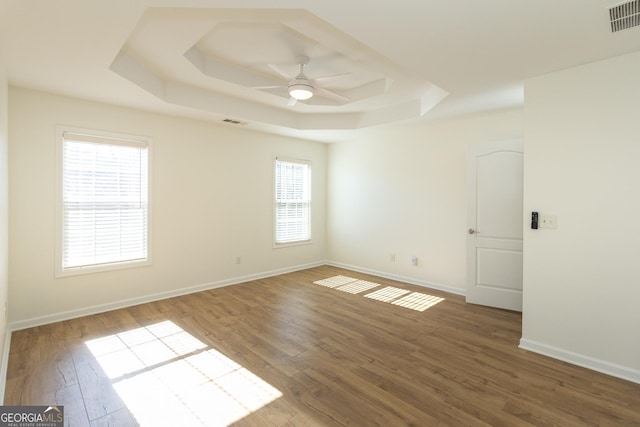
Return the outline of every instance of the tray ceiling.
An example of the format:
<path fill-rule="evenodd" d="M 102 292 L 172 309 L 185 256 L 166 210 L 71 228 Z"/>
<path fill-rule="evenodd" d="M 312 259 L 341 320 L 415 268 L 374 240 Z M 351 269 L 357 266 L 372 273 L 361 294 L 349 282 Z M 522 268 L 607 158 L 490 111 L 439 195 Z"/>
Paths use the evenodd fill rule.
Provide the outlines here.
<path fill-rule="evenodd" d="M 243 124 L 245 129 L 334 143 L 379 130 L 380 125 L 395 126 L 523 106 L 525 79 L 640 50 L 640 25 L 612 33 L 610 9 L 621 4 L 611 0 L 575 0 L 512 2 L 501 0 L 439 0 L 379 2 L 360 0 L 280 0 L 272 3 L 261 0 L 90 0 L 1 0 L 0 5 L 0 66 L 5 68 L 10 85 L 153 112 L 234 125 Z M 348 103 L 319 96 L 290 108 L 284 88 L 258 89 L 254 86 L 286 86 L 286 75 L 296 73 L 296 57 L 303 54 L 311 58 L 304 72 L 310 79 L 349 72 L 348 77 L 325 82 L 327 89 L 347 97 Z"/>
<path fill-rule="evenodd" d="M 447 92 L 426 80 L 418 78 L 307 11 L 296 9 L 270 10 L 150 8 L 146 10 L 109 68 L 114 72 L 165 102 L 226 115 L 239 121 L 259 122 L 301 130 L 356 129 L 401 120 L 419 118 L 447 96 Z M 300 101 L 289 107 L 288 80 L 282 74 L 295 77 L 300 70 L 296 59 L 302 55 L 310 58 L 304 70 L 309 79 L 344 75 L 320 86 L 346 98 L 342 100 L 317 94 L 307 101 Z"/>

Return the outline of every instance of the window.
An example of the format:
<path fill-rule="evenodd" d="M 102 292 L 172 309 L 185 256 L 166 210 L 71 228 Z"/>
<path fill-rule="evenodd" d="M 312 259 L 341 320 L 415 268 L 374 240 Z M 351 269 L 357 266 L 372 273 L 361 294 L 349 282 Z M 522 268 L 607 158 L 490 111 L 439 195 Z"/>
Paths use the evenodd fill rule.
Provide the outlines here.
<path fill-rule="evenodd" d="M 275 245 L 282 245 L 307 242 L 311 241 L 311 166 L 309 162 L 296 160 L 275 159 Z"/>
<path fill-rule="evenodd" d="M 107 136 L 89 131 L 62 129 L 58 128 L 59 157 L 58 196 L 59 206 L 56 270 L 58 276 L 77 274 L 150 264 L 149 247 L 149 141 L 145 138 L 114 136 Z"/>

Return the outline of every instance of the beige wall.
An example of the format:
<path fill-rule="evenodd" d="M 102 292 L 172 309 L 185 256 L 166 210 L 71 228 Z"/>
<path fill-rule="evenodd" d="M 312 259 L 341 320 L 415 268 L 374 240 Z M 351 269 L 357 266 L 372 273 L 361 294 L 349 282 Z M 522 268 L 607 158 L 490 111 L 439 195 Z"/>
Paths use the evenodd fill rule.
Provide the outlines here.
<path fill-rule="evenodd" d="M 323 262 L 325 254 L 325 195 L 326 145 L 317 143 L 256 133 L 243 129 L 160 115 L 62 97 L 19 88 L 10 88 L 10 218 L 11 224 L 10 249 L 11 323 L 17 328 L 183 292 Z M 54 274 L 55 144 L 55 128 L 58 124 L 130 134 L 150 136 L 153 140 L 152 248 L 153 266 L 55 279 Z M 275 154 L 311 160 L 313 169 L 313 245 L 273 249 L 273 158 Z M 236 255 L 242 258 L 242 264 L 235 264 Z"/>
<path fill-rule="evenodd" d="M 0 355 L 2 355 L 2 361 L 0 369 L 0 402 L 3 402 L 4 388 L 4 384 L 6 377 L 6 367 L 8 355 L 5 346 L 8 346 L 10 337 L 5 310 L 8 304 L 8 281 L 9 283 L 8 262 L 9 255 L 8 250 L 9 229 L 8 218 L 8 85 L 4 65 L 0 59 Z"/>
<path fill-rule="evenodd" d="M 466 285 L 466 145 L 477 142 L 522 138 L 522 110 L 508 111 L 416 125 L 374 129 L 365 136 L 349 142 L 331 145 L 329 150 L 328 195 L 328 260 L 355 268 L 464 294 Z M 411 256 L 418 256 L 418 266 L 411 266 Z M 390 262 L 390 253 L 396 254 L 396 262 Z"/>
<path fill-rule="evenodd" d="M 524 210 L 557 215 L 558 228 L 553 230 L 525 228 L 524 289 L 523 347 L 640 382 L 640 220 L 640 132 L 637 127 L 640 116 L 640 52 L 529 79 L 525 86 L 525 159 Z"/>

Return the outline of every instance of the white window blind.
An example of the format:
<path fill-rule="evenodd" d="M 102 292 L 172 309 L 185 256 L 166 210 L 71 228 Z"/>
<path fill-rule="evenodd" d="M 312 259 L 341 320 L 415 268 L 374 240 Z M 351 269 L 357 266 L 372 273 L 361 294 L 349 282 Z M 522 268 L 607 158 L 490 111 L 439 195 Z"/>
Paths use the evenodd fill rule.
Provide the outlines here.
<path fill-rule="evenodd" d="M 275 244 L 282 244 L 309 241 L 311 237 L 311 167 L 308 162 L 280 160 L 276 158 L 275 170 Z"/>
<path fill-rule="evenodd" d="M 62 173 L 61 180 L 62 214 L 61 252 L 62 271 L 127 262 L 148 261 L 148 142 L 62 132 Z"/>

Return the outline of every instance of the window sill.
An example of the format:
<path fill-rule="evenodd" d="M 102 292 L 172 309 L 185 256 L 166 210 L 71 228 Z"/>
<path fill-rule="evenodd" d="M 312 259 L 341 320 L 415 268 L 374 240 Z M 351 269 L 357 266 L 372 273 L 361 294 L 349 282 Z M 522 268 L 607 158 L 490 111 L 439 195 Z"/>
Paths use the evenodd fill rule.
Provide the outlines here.
<path fill-rule="evenodd" d="M 143 260 L 138 260 L 119 262 L 87 266 L 77 267 L 64 269 L 62 268 L 57 269 L 55 276 L 57 278 L 61 278 L 89 274 L 119 270 L 140 267 L 152 265 L 151 259 L 145 259 Z"/>
<path fill-rule="evenodd" d="M 308 240 L 291 242 L 283 243 L 274 243 L 273 248 L 276 249 L 297 246 L 309 245 L 313 243 L 314 242 L 310 239 Z"/>

